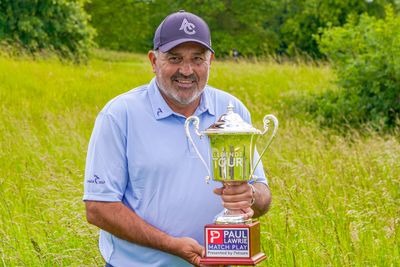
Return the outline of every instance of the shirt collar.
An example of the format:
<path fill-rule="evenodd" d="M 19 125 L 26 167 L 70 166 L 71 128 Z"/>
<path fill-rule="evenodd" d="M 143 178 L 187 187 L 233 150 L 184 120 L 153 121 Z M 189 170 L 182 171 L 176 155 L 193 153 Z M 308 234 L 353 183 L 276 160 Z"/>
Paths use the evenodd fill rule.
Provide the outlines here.
<path fill-rule="evenodd" d="M 153 112 L 154 116 L 157 120 L 166 118 L 172 115 L 183 116 L 174 112 L 168 105 L 164 99 L 160 92 L 155 78 L 153 78 L 150 83 L 148 87 L 148 93 Z M 207 111 L 212 115 L 215 115 L 215 109 L 210 100 L 210 93 L 207 85 L 201 96 L 200 104 L 195 111 L 194 115 L 198 116 Z"/>
<path fill-rule="evenodd" d="M 172 110 L 165 101 L 160 92 L 157 85 L 156 80 L 157 79 L 153 78 L 150 83 L 148 89 L 148 93 L 153 112 L 154 116 L 157 120 L 165 118 L 173 114 L 174 113 Z"/>

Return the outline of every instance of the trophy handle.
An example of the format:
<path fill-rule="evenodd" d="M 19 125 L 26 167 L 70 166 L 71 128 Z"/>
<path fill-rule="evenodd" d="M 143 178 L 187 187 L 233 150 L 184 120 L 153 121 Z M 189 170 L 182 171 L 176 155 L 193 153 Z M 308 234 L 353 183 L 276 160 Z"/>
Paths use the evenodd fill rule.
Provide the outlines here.
<path fill-rule="evenodd" d="M 199 130 L 199 118 L 196 116 L 191 116 L 186 119 L 184 127 L 185 127 L 185 131 L 186 135 L 190 142 L 193 146 L 196 152 L 203 164 L 206 168 L 208 173 L 208 176 L 204 177 L 206 178 L 207 185 L 208 184 L 211 176 L 211 173 L 209 168 L 204 159 L 197 148 L 191 136 L 190 131 L 190 123 L 193 122 L 194 127 L 196 135 L 199 136 L 200 139 L 203 135 Z"/>
<path fill-rule="evenodd" d="M 273 131 L 265 147 L 259 156 L 259 158 L 256 163 L 254 167 L 252 169 L 250 174 L 250 178 L 252 179 L 254 175 L 254 173 L 264 154 L 272 142 L 277 132 L 279 123 L 277 118 L 273 115 L 271 114 L 267 114 L 263 119 L 264 126 L 264 130 L 261 133 L 262 137 L 264 135 L 268 132 L 269 128 L 270 121 L 272 121 L 274 125 Z"/>

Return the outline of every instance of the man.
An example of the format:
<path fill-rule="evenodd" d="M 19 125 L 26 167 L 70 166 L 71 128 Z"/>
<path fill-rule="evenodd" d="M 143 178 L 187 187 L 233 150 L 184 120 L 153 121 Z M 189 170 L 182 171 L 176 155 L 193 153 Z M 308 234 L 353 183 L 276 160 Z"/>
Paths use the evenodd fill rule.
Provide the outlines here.
<path fill-rule="evenodd" d="M 236 110 L 245 120 L 250 121 L 249 113 L 240 101 L 228 94 L 207 85 L 210 67 L 214 52 L 211 47 L 210 33 L 207 25 L 201 18 L 188 12 L 180 11 L 165 18 L 156 31 L 154 39 L 154 50 L 148 53 L 155 77 L 149 84 L 135 89 L 117 97 L 109 102 L 98 115 L 89 145 L 85 175 L 85 199 L 88 222 L 101 228 L 99 245 L 102 255 L 109 266 L 178 266 L 199 265 L 200 258 L 204 255 L 203 242 L 203 233 L 204 225 L 213 222 L 213 218 L 224 207 L 245 212 L 247 217 L 263 215 L 267 210 L 271 199 L 269 190 L 261 167 L 256 171 L 259 178 L 254 185 L 254 191 L 248 183 L 223 188 L 218 182 L 211 182 L 210 186 L 205 183 L 206 170 L 185 135 L 184 124 L 187 117 L 193 115 L 199 116 L 201 121 L 200 129 L 204 129 L 215 122 L 226 110 L 228 103 L 232 102 Z M 196 144 L 202 154 L 206 157 L 209 145 L 208 140 L 195 138 Z"/>

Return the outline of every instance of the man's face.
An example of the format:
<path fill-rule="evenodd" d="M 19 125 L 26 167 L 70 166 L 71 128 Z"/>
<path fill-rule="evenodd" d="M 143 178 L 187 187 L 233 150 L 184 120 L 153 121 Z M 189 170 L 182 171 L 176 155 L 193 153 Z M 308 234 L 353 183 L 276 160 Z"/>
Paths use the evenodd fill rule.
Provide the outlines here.
<path fill-rule="evenodd" d="M 157 57 L 155 56 L 154 52 L 149 52 L 149 57 L 152 63 L 153 69 L 156 74 L 157 83 L 163 95 L 175 105 L 181 106 L 188 106 L 198 99 L 207 83 L 208 79 L 211 60 L 211 55 L 205 47 L 196 43 L 188 42 L 177 46 L 165 53 L 159 51 Z"/>

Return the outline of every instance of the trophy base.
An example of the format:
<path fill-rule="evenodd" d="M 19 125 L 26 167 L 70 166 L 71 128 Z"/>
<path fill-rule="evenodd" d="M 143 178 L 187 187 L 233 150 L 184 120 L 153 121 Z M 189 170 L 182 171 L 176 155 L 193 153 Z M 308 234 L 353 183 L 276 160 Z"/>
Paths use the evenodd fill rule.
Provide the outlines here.
<path fill-rule="evenodd" d="M 250 258 L 204 258 L 200 260 L 200 263 L 206 265 L 234 265 L 255 266 L 259 263 L 267 258 L 268 257 L 262 252 Z"/>
<path fill-rule="evenodd" d="M 260 222 L 253 222 L 248 224 L 210 224 L 205 226 L 205 257 L 200 260 L 200 264 L 211 265 L 241 265 L 254 266 L 268 257 L 260 251 Z"/>

